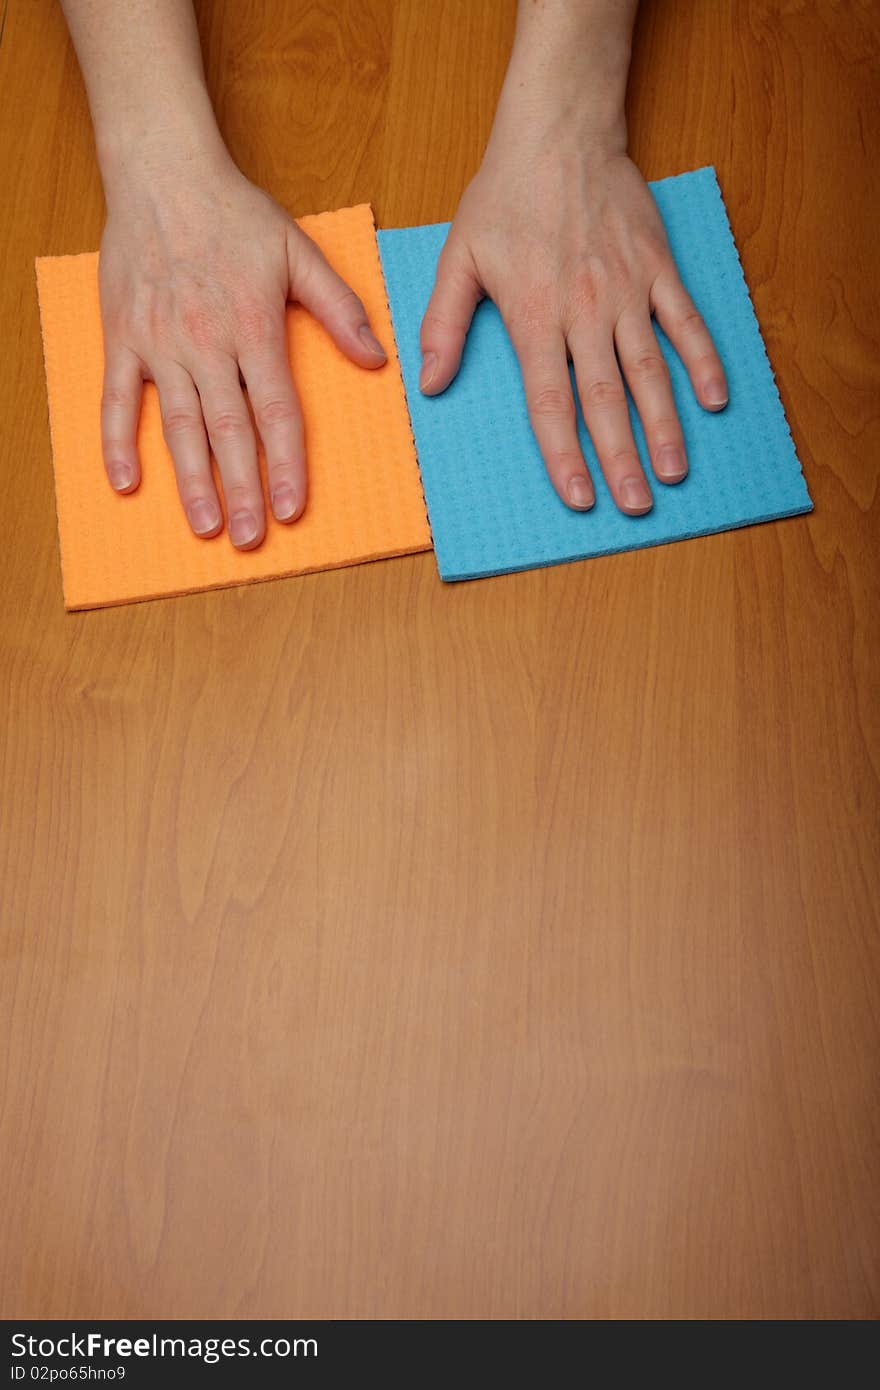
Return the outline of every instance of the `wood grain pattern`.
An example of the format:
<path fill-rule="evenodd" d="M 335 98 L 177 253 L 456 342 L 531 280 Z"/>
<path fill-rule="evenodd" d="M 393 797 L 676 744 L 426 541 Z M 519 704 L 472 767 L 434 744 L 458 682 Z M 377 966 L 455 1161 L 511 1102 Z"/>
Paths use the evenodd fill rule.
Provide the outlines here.
<path fill-rule="evenodd" d="M 3 604 L 0 838 L 0 1154 L 0 1314 L 10 1316 L 378 1317 L 875 1316 L 879 1313 L 878 948 L 880 717 L 877 632 L 880 403 L 875 181 L 879 157 L 877 6 L 854 3 L 642 4 L 630 93 L 631 148 L 648 178 L 715 163 L 816 510 L 810 517 L 526 574 L 444 587 L 429 554 L 288 581 L 68 616 L 63 611 L 32 257 L 96 247 L 103 211 L 83 90 L 61 16 L 50 0 L 9 0 L 0 48 L 1 302 L 5 334 L 0 525 Z M 381 226 L 447 218 L 480 157 L 512 36 L 510 0 L 220 1 L 198 7 L 211 89 L 235 158 L 296 214 L 371 199 Z"/>

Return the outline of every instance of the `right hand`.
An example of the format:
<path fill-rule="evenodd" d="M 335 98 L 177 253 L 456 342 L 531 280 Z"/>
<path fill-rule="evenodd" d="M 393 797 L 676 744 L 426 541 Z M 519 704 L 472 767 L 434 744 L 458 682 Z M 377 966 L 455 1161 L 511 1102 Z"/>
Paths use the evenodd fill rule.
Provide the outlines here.
<path fill-rule="evenodd" d="M 193 177 L 191 163 L 108 192 L 108 217 L 101 245 L 99 277 L 105 348 L 105 372 L 101 414 L 104 463 L 111 483 L 121 493 L 133 492 L 141 479 L 136 441 L 143 380 L 154 380 L 158 390 L 164 434 L 173 459 L 180 498 L 192 530 L 200 537 L 215 536 L 224 524 L 210 464 L 209 446 L 219 468 L 233 545 L 249 550 L 263 541 L 266 521 L 255 438 L 241 382 L 245 383 L 264 450 L 273 514 L 280 523 L 297 520 L 307 503 L 307 478 L 302 417 L 288 362 L 285 312 L 288 299 L 302 303 L 324 326 L 340 349 L 359 366 L 376 369 L 387 357 L 371 330 L 362 302 L 329 265 L 318 247 L 269 196 L 249 182 L 231 162 Z"/>

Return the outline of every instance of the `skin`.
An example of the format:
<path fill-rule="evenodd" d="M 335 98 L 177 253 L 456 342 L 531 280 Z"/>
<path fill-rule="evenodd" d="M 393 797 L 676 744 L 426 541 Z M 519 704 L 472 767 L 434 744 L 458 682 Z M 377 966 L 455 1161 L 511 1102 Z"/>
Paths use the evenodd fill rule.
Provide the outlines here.
<path fill-rule="evenodd" d="M 103 458 L 109 482 L 120 492 L 133 492 L 141 481 L 136 436 L 144 380 L 155 381 L 182 505 L 195 534 L 213 538 L 224 524 L 209 457 L 217 459 L 233 546 L 246 550 L 261 544 L 267 523 L 257 458 L 257 433 L 264 447 L 274 519 L 293 523 L 307 506 L 307 468 L 302 419 L 286 351 L 285 305 L 299 301 L 321 322 L 347 357 L 369 370 L 387 360 L 360 301 L 283 209 L 241 175 L 224 147 L 207 94 L 191 0 L 62 0 L 88 91 L 108 209 L 99 262 L 106 365 L 102 409 Z M 422 324 L 422 390 L 436 395 L 455 379 L 475 305 L 487 294 L 499 305 L 521 365 L 531 424 L 553 485 L 566 505 L 583 510 L 594 505 L 595 492 L 578 442 L 568 360 L 572 360 L 583 414 L 615 502 L 627 514 L 643 514 L 653 503 L 629 427 L 623 384 L 625 376 L 644 426 L 654 473 L 665 484 L 682 480 L 688 465 L 666 368 L 650 320 L 655 315 L 686 365 L 697 398 L 706 409 L 721 409 L 728 399 L 724 372 L 706 329 L 680 281 L 650 191 L 626 153 L 624 108 L 635 0 L 521 0 L 513 51 L 482 166 L 464 193 L 438 266 L 435 287 Z"/>
<path fill-rule="evenodd" d="M 502 314 L 520 363 L 531 425 L 559 498 L 577 510 L 593 507 L 596 493 L 579 445 L 568 361 L 572 361 L 583 415 L 609 488 L 621 512 L 642 515 L 654 504 L 632 435 L 624 391 L 625 377 L 642 421 L 655 477 L 664 484 L 679 483 L 687 474 L 686 452 L 666 366 L 650 321 L 654 314 L 685 364 L 697 399 L 708 411 L 723 408 L 728 397 L 725 375 L 710 335 L 679 278 L 657 208 L 643 178 L 626 154 L 624 103 L 635 4 L 584 0 L 530 0 L 520 6 L 514 49 L 483 163 L 463 196 L 439 262 L 435 286 L 422 323 L 422 390 L 432 395 L 445 390 L 457 372 L 475 305 L 488 294 Z"/>
<path fill-rule="evenodd" d="M 287 357 L 285 316 L 288 300 L 301 302 L 324 326 L 344 353 L 365 369 L 382 367 L 387 355 L 372 332 L 362 303 L 288 214 L 238 171 L 223 144 L 208 100 L 191 0 L 62 0 L 86 80 L 107 204 L 99 271 L 105 354 L 102 418 L 103 458 L 109 482 L 121 493 L 133 492 L 141 481 L 136 436 L 144 380 L 154 380 L 158 389 L 164 433 L 174 463 L 180 499 L 194 533 L 207 538 L 218 534 L 223 524 L 208 451 L 216 457 L 229 519 L 230 541 L 241 550 L 257 547 L 265 536 L 266 516 L 257 460 L 257 441 L 243 389 L 244 382 L 266 458 L 269 489 L 275 520 L 289 524 L 302 514 L 308 497 L 302 417 Z"/>
<path fill-rule="evenodd" d="M 230 163 L 208 180 L 174 180 L 140 198 L 137 190 L 111 206 L 101 248 L 100 273 L 106 364 L 102 409 L 103 456 L 111 482 L 125 492 L 135 490 L 139 480 L 136 434 L 143 380 L 154 380 L 158 388 L 164 434 L 174 462 L 181 501 L 195 534 L 211 537 L 223 527 L 209 460 L 209 445 L 220 472 L 233 544 L 247 550 L 263 541 L 266 523 L 257 459 L 257 442 L 240 381 L 246 383 L 255 425 L 264 446 L 269 492 L 276 520 L 294 522 L 307 505 L 307 471 L 302 417 L 288 361 L 285 314 L 288 299 L 302 303 L 321 321 L 343 352 L 363 367 L 379 367 L 387 357 L 373 335 L 360 300 L 329 266 L 317 247 L 265 193 L 253 186 Z"/>

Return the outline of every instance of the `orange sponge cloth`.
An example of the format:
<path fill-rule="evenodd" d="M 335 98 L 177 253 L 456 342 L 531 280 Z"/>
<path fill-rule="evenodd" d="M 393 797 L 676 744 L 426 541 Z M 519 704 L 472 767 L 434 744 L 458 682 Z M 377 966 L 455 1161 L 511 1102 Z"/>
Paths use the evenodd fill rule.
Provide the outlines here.
<path fill-rule="evenodd" d="M 197 538 L 190 529 L 179 500 L 172 460 L 163 439 L 157 389 L 145 383 L 139 431 L 142 482 L 134 494 L 115 494 L 102 464 L 100 429 L 103 353 L 97 274 L 98 254 L 41 258 L 36 263 L 50 418 L 65 608 L 92 608 L 291 575 L 429 549 L 431 540 L 370 207 L 363 205 L 300 219 L 299 225 L 316 241 L 334 268 L 360 297 L 390 360 L 377 371 L 364 370 L 348 360 L 316 321 L 302 307 L 288 306 L 288 344 L 305 423 L 310 496 L 300 520 L 285 526 L 271 516 L 262 451 L 260 464 L 266 507 L 266 537 L 257 550 L 238 552 L 225 529 L 209 541 Z M 225 507 L 216 466 L 212 461 L 225 521 Z"/>

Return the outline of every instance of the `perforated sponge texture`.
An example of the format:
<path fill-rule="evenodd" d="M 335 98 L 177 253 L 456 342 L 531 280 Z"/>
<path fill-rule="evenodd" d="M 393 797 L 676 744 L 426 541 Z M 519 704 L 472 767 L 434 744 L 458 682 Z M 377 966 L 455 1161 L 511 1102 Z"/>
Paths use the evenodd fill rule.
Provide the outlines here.
<path fill-rule="evenodd" d="M 684 432 L 690 468 L 686 481 L 671 487 L 658 482 L 650 469 L 641 426 L 629 400 L 634 433 L 654 497 L 653 511 L 638 518 L 619 513 L 605 484 L 579 409 L 579 435 L 597 492 L 595 508 L 583 514 L 567 508 L 551 487 L 528 421 L 521 378 L 515 354 L 497 309 L 489 300 L 478 306 L 458 377 L 443 395 L 429 399 L 419 391 L 419 328 L 449 223 L 377 233 L 440 574 L 446 581 L 473 578 L 673 541 L 809 511 L 812 507 L 746 285 L 714 170 L 706 168 L 651 184 L 682 279 L 708 324 L 728 376 L 730 399 L 725 411 L 712 415 L 697 404 L 684 367 L 659 327 L 656 334 L 672 375 L 674 397 Z"/>
<path fill-rule="evenodd" d="M 332 568 L 430 548 L 430 536 L 381 271 L 371 210 L 365 205 L 301 219 L 300 224 L 362 300 L 390 360 L 374 372 L 351 363 L 312 317 L 299 307 L 288 309 L 288 346 L 305 420 L 310 496 L 305 514 L 292 525 L 277 523 L 271 515 L 262 453 L 260 463 L 267 518 L 266 539 L 253 552 L 236 551 L 225 529 L 209 541 L 192 533 L 180 503 L 172 461 L 164 442 L 156 387 L 146 383 L 139 429 L 142 480 L 137 492 L 120 496 L 111 489 L 102 464 L 100 426 L 103 360 L 96 254 L 39 259 L 36 265 L 49 402 L 64 599 L 67 609 L 97 607 Z"/>

